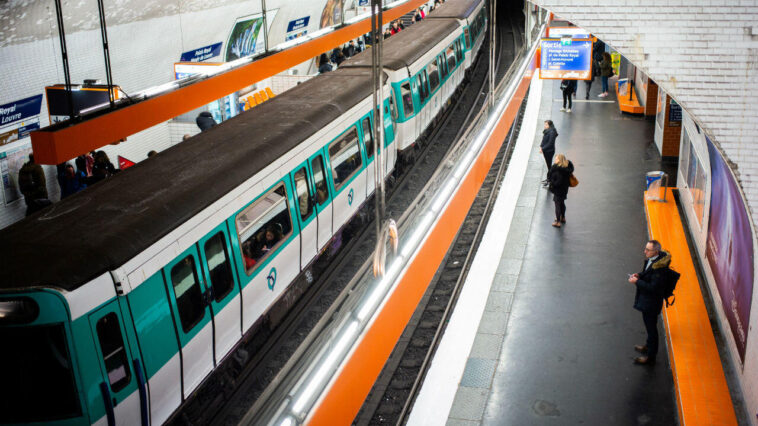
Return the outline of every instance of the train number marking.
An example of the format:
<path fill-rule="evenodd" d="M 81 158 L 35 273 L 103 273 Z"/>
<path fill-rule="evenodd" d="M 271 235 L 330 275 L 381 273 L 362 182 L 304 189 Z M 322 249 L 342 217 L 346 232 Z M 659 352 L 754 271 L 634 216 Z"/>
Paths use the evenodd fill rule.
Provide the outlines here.
<path fill-rule="evenodd" d="M 351 188 L 348 194 L 348 201 L 349 205 L 353 205 L 352 204 L 354 197 L 354 190 Z"/>
<path fill-rule="evenodd" d="M 275 267 L 272 267 L 272 268 L 268 275 L 266 279 L 267 279 L 268 288 L 273 291 L 276 282 L 277 276 L 277 272 Z"/>

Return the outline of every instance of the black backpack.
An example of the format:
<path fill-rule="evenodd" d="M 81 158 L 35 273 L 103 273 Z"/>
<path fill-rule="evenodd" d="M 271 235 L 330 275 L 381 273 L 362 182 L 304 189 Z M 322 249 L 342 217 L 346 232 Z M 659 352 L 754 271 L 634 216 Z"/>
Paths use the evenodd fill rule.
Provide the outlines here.
<path fill-rule="evenodd" d="M 666 306 L 668 307 L 673 305 L 675 301 L 674 290 L 675 292 L 676 285 L 680 277 L 679 273 L 667 267 L 663 272 L 663 286 L 662 290 L 663 296 L 666 302 Z M 673 301 L 669 302 L 669 298 L 673 297 Z"/>

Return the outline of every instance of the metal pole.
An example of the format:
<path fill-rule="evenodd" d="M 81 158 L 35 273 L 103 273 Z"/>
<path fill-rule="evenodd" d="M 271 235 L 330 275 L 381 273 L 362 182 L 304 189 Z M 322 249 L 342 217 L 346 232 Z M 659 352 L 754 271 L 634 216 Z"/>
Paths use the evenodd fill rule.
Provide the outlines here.
<path fill-rule="evenodd" d="M 55 0 L 56 14 L 61 48 L 62 60 L 67 98 L 69 107 L 69 119 L 74 118 L 74 108 L 69 67 L 67 50 L 66 46 L 64 25 L 62 12 L 61 1 L 59 0 Z"/>
<path fill-rule="evenodd" d="M 495 72 L 495 50 L 496 46 L 495 33 L 495 24 L 496 20 L 495 16 L 496 10 L 496 0 L 489 0 L 490 18 L 490 41 L 489 64 L 489 75 L 490 79 L 489 90 L 489 104 L 491 109 L 494 105 Z"/>
<path fill-rule="evenodd" d="M 109 95 L 110 105 L 113 109 L 115 105 L 115 97 L 112 80 L 112 75 L 107 34 L 103 0 L 98 0 L 98 6 L 102 41 L 105 65 L 106 78 Z"/>
<path fill-rule="evenodd" d="M 263 21 L 264 41 L 264 52 L 268 52 L 269 48 L 268 31 L 267 17 L 266 10 L 266 4 L 265 0 L 261 0 L 262 12 Z"/>
<path fill-rule="evenodd" d="M 384 150 L 383 135 L 383 110 L 382 106 L 383 96 L 382 90 L 383 82 L 381 54 L 383 37 L 381 33 L 382 27 L 382 0 L 371 0 L 371 15 L 372 59 L 372 97 L 374 109 L 374 125 L 372 129 L 374 140 L 375 176 L 375 187 L 376 229 L 377 241 L 380 241 L 384 215 L 384 186 L 382 160 Z"/>

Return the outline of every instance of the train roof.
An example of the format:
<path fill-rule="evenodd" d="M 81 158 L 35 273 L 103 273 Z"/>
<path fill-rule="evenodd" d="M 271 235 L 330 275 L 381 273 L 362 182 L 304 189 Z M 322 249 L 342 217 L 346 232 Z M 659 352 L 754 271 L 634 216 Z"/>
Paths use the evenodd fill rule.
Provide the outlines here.
<path fill-rule="evenodd" d="M 264 103 L 160 153 L 112 177 L 56 203 L 42 211 L 0 231 L 0 255 L 3 265 L 0 269 L 0 290 L 45 286 L 73 290 L 102 274 L 116 269 L 228 193 L 350 109 L 371 94 L 370 73 L 369 69 L 341 69 L 311 79 Z"/>
<path fill-rule="evenodd" d="M 482 2 L 481 0 L 448 0 L 443 4 L 434 9 L 429 15 L 430 18 L 445 18 L 468 19 Z"/>
<path fill-rule="evenodd" d="M 409 66 L 414 63 L 424 55 L 434 46 L 442 41 L 461 26 L 456 19 L 425 19 L 407 27 L 402 31 L 383 41 L 383 50 L 382 59 L 384 68 L 399 70 Z M 340 67 L 370 67 L 372 58 L 369 49 L 345 61 Z"/>

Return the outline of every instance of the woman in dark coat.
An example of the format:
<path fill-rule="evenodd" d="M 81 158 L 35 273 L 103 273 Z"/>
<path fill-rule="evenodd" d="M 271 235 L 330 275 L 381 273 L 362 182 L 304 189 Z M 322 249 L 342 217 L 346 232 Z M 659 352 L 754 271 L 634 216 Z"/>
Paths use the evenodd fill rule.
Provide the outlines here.
<path fill-rule="evenodd" d="M 603 59 L 600 63 L 600 68 L 602 84 L 602 88 L 603 92 L 597 96 L 601 97 L 608 97 L 608 79 L 613 75 L 613 71 L 612 60 L 611 55 L 607 52 L 603 52 L 602 55 Z"/>
<path fill-rule="evenodd" d="M 552 164 L 553 158 L 555 151 L 555 144 L 558 133 L 552 120 L 546 120 L 544 123 L 543 137 L 540 146 L 540 152 L 542 153 L 549 171 Z M 549 180 L 546 178 L 543 182 L 544 186 L 548 186 Z"/>
<path fill-rule="evenodd" d="M 561 227 L 561 223 L 565 223 L 565 213 L 566 209 L 565 204 L 569 187 L 570 177 L 574 170 L 573 164 L 566 158 L 564 154 L 557 154 L 555 160 L 548 173 L 548 179 L 550 183 L 550 188 L 554 195 L 553 199 L 555 204 L 556 221 L 551 224 L 555 227 Z"/>
<path fill-rule="evenodd" d="M 563 97 L 563 106 L 561 109 L 562 112 L 571 112 L 572 102 L 572 96 L 577 90 L 577 80 L 572 80 L 564 79 L 561 84 Z"/>

